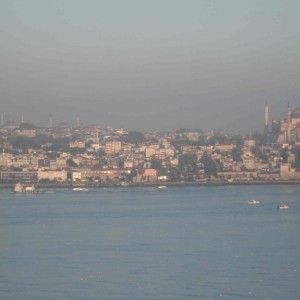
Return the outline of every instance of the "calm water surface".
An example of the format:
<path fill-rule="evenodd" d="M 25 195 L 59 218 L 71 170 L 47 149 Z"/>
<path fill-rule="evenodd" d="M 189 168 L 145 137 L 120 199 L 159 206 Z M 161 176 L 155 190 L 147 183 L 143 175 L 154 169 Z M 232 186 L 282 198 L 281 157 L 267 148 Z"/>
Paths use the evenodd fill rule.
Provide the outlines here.
<path fill-rule="evenodd" d="M 45 194 L 29 195 L 17 195 L 8 190 L 0 190 L 0 299 L 84 299 L 88 300 L 99 299 L 231 299 L 300 299 L 300 186 L 280 186 L 179 187 L 162 190 L 154 188 L 138 188 L 92 189 L 87 192 L 80 193 L 65 189 L 49 190 Z M 287 210 L 277 210 L 277 204 L 286 203 L 291 207 Z M 247 201 L 253 199 L 261 200 L 261 205 L 248 205 Z"/>

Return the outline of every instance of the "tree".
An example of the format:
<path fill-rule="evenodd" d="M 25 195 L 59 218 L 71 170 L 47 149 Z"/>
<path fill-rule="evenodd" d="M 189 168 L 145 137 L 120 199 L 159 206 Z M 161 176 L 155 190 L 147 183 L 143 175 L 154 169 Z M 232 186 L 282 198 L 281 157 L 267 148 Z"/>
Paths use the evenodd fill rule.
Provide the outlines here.
<path fill-rule="evenodd" d="M 210 156 L 205 152 L 202 157 L 200 161 L 203 163 L 204 167 L 205 174 L 207 177 L 211 177 L 212 175 L 216 175 L 217 171 L 217 166 L 214 160 L 210 158 Z"/>
<path fill-rule="evenodd" d="M 151 160 L 151 168 L 159 170 L 163 169 L 162 168 L 162 164 L 161 160 L 159 160 L 153 157 Z"/>
<path fill-rule="evenodd" d="M 175 167 L 170 167 L 168 171 L 169 177 L 170 175 L 170 180 L 173 181 L 177 181 L 179 178 L 179 174 L 180 176 L 178 169 Z"/>
<path fill-rule="evenodd" d="M 33 130 L 37 128 L 35 125 L 27 123 L 23 123 L 20 125 L 20 129 L 25 130 Z"/>
<path fill-rule="evenodd" d="M 57 138 L 53 139 L 50 139 L 49 142 L 52 145 L 43 149 L 46 151 L 59 151 L 57 150 L 69 151 L 69 143 L 70 139 L 68 138 Z"/>
<path fill-rule="evenodd" d="M 264 136 L 260 133 L 256 132 L 251 135 L 246 137 L 247 139 L 251 139 L 255 140 L 257 146 L 264 144 Z"/>
<path fill-rule="evenodd" d="M 187 132 L 191 132 L 193 130 L 185 128 L 179 128 L 181 129 L 177 129 L 176 132 L 177 133 L 179 134 Z"/>
<path fill-rule="evenodd" d="M 179 156 L 178 168 L 182 177 L 187 179 L 188 180 L 192 180 L 194 179 L 194 175 L 197 173 L 198 169 L 197 162 L 197 158 L 196 154 L 190 153 L 186 153 Z"/>
<path fill-rule="evenodd" d="M 280 153 L 283 163 L 287 163 L 288 157 L 289 154 L 287 149 L 283 149 L 281 152 L 281 155 Z"/>
<path fill-rule="evenodd" d="M 105 155 L 105 151 L 103 149 L 99 149 L 98 153 L 98 157 L 101 158 L 103 158 Z"/>
<path fill-rule="evenodd" d="M 255 148 L 254 146 L 251 152 L 257 157 L 264 161 L 267 161 L 268 159 L 268 155 L 264 152 L 262 152 L 261 148 L 259 146 L 255 146 Z"/>
<path fill-rule="evenodd" d="M 86 150 L 85 148 L 70 148 L 69 153 L 73 154 L 71 155 L 83 154 L 87 151 Z"/>
<path fill-rule="evenodd" d="M 33 138 L 22 136 L 18 136 L 16 137 L 11 139 L 10 142 L 13 148 L 14 149 L 18 149 L 27 150 L 28 148 L 39 149 L 41 148 L 41 144 L 39 140 L 35 137 Z"/>
<path fill-rule="evenodd" d="M 136 168 L 133 167 L 131 170 L 130 174 L 128 175 L 127 180 L 132 182 L 135 177 L 137 176 L 137 172 Z"/>
<path fill-rule="evenodd" d="M 197 158 L 196 154 L 188 153 L 186 153 L 179 156 L 179 165 L 178 163 L 179 169 L 183 169 L 186 166 L 190 166 L 195 167 L 197 162 Z"/>
<path fill-rule="evenodd" d="M 67 160 L 67 165 L 70 167 L 78 167 L 78 165 L 74 162 L 75 161 L 71 158 Z"/>
<path fill-rule="evenodd" d="M 295 154 L 296 166 L 299 170 L 300 166 L 300 147 L 298 146 L 299 147 L 295 147 L 294 152 Z"/>
<path fill-rule="evenodd" d="M 219 134 L 216 134 L 209 139 L 209 144 L 212 145 L 216 145 L 217 143 L 220 144 L 225 144 L 226 142 L 229 143 L 230 141 L 230 140 L 227 136 Z"/>
<path fill-rule="evenodd" d="M 131 131 L 124 137 L 124 141 L 127 143 L 136 144 L 144 142 L 146 139 L 144 135 L 140 132 L 136 131 Z"/>
<path fill-rule="evenodd" d="M 46 154 L 49 159 L 55 159 L 59 157 L 59 154 L 57 152 L 53 151 L 49 152 L 46 153 Z"/>
<path fill-rule="evenodd" d="M 241 147 L 235 147 L 237 148 L 233 148 L 231 153 L 234 161 L 237 162 L 241 162 L 242 160 L 241 154 L 242 155 Z"/>
<path fill-rule="evenodd" d="M 232 137 L 232 142 L 233 142 L 235 143 L 237 147 L 242 147 L 244 143 L 244 139 L 243 136 L 240 135 L 236 135 Z"/>

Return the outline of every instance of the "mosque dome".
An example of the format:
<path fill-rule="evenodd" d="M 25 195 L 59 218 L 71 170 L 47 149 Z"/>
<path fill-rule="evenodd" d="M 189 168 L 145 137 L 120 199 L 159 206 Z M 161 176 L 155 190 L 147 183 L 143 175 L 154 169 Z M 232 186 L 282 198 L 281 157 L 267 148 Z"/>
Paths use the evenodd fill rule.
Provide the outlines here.
<path fill-rule="evenodd" d="M 291 113 L 291 118 L 300 118 L 300 107 L 296 109 Z"/>

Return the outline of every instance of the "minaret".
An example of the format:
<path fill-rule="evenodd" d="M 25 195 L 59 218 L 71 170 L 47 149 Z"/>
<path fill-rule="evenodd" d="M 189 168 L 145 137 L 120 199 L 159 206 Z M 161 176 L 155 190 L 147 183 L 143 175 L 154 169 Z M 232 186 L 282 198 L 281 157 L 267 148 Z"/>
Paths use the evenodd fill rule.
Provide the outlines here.
<path fill-rule="evenodd" d="M 96 143 L 99 144 L 99 138 L 98 127 L 96 130 Z"/>
<path fill-rule="evenodd" d="M 287 120 L 287 142 L 289 143 L 291 140 L 291 113 L 290 104 L 288 101 L 288 105 Z"/>
<path fill-rule="evenodd" d="M 269 132 L 269 111 L 268 102 L 265 103 L 264 112 L 264 133 L 266 136 Z"/>

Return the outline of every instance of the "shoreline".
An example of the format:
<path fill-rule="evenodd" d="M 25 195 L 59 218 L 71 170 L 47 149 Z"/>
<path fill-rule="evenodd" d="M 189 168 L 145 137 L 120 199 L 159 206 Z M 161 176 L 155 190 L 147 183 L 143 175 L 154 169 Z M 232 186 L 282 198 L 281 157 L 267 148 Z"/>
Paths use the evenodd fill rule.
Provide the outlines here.
<path fill-rule="evenodd" d="M 247 185 L 247 186 L 256 185 L 300 185 L 300 181 L 292 180 L 279 180 L 277 181 L 238 181 L 234 182 L 220 181 L 193 182 L 155 182 L 133 183 L 129 183 L 128 185 L 124 186 L 119 183 L 84 183 L 86 184 L 78 183 L 47 183 L 37 184 L 37 187 L 42 189 L 51 188 L 104 188 L 124 188 L 147 187 L 156 187 L 163 186 L 170 187 L 201 186 L 224 186 Z M 14 188 L 15 184 L 0 183 L 0 189 L 9 189 Z"/>

